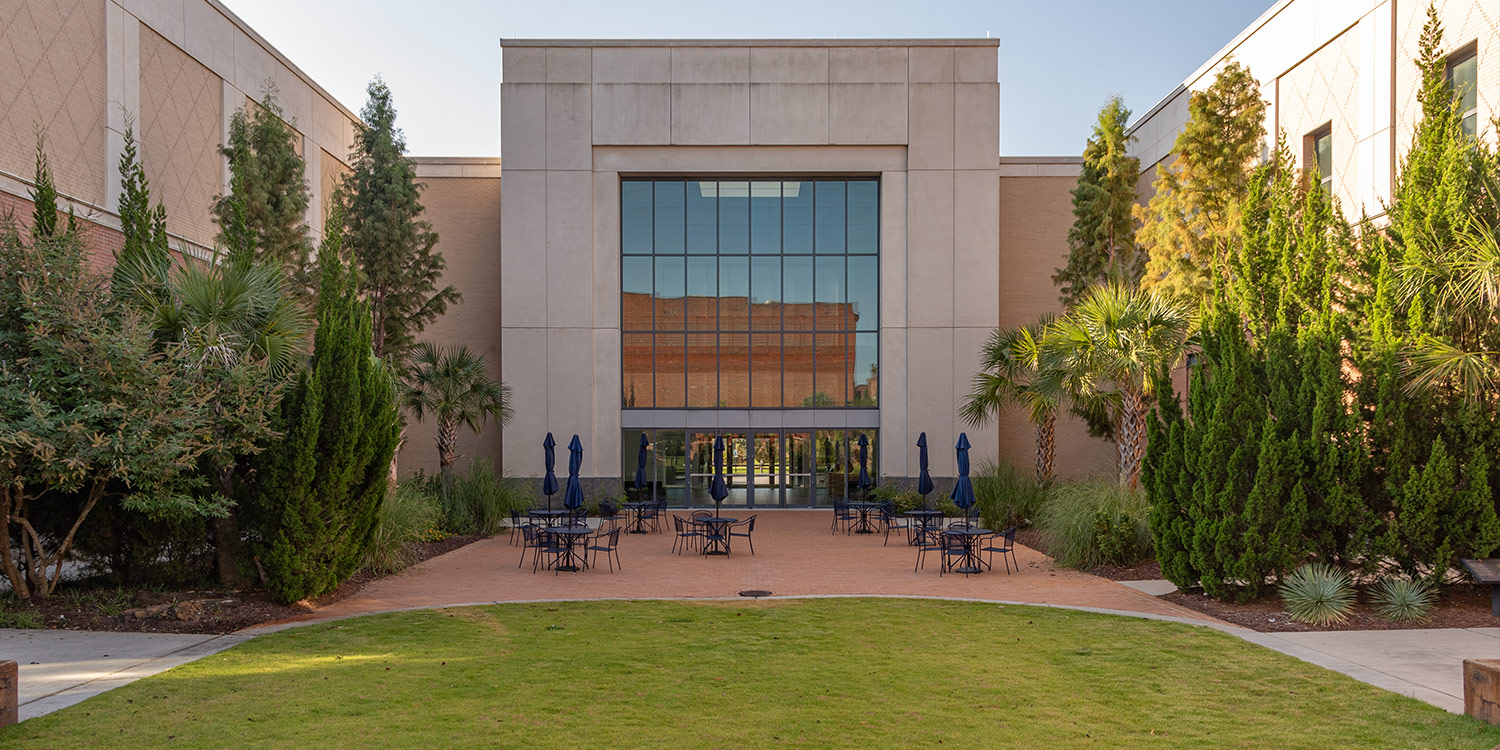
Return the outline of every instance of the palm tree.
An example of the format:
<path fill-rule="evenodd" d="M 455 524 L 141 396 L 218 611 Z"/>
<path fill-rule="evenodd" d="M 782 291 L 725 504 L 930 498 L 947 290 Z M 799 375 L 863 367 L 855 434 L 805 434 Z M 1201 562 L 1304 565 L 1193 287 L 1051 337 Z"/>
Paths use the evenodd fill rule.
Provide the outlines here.
<path fill-rule="evenodd" d="M 442 474 L 447 478 L 457 457 L 457 429 L 460 422 L 477 434 L 481 432 L 485 420 L 492 415 L 502 428 L 513 416 L 509 386 L 489 380 L 485 359 L 464 346 L 440 347 L 428 342 L 421 342 L 413 355 L 410 366 L 410 375 L 402 396 L 403 406 L 411 411 L 419 422 L 430 413 L 437 425 L 436 440 Z"/>
<path fill-rule="evenodd" d="M 1063 378 L 1039 378 L 1039 343 L 1043 331 L 1054 321 L 1049 314 L 1028 325 L 994 330 L 981 350 L 980 369 L 971 380 L 971 389 L 960 410 L 960 417 L 971 426 L 978 427 L 989 422 L 1008 404 L 1022 404 L 1036 430 L 1035 472 L 1039 486 L 1050 483 L 1054 469 L 1056 416 L 1061 403 Z"/>
<path fill-rule="evenodd" d="M 1072 311 L 1045 329 L 1037 351 L 1039 380 L 1051 382 L 1041 387 L 1064 392 L 1109 410 L 1116 426 L 1120 483 L 1133 487 L 1137 485 L 1146 446 L 1146 425 L 1156 374 L 1174 365 L 1184 352 L 1186 342 L 1196 326 L 1196 317 L 1182 304 L 1153 292 L 1112 283 L 1094 287 Z"/>

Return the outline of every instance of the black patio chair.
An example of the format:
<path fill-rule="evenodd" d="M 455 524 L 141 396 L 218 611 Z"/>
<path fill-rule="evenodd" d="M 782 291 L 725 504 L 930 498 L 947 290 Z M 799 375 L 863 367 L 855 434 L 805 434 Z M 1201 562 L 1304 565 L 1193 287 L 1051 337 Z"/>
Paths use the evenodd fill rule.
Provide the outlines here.
<path fill-rule="evenodd" d="M 831 526 L 831 535 L 841 528 L 848 534 L 853 525 L 858 519 L 858 512 L 850 507 L 847 500 L 835 499 L 832 504 L 834 513 Z"/>
<path fill-rule="evenodd" d="M 985 564 L 987 568 L 993 570 L 992 561 L 994 553 L 999 552 L 1006 566 L 1006 571 L 1009 575 L 1011 563 L 1015 562 L 1016 571 L 1019 572 L 1019 564 L 1015 557 L 1014 552 L 1016 528 L 1012 527 L 1002 531 L 994 533 L 986 538 L 986 545 L 980 548 L 979 552 L 987 554 L 988 560 Z"/>
<path fill-rule="evenodd" d="M 676 535 L 674 539 L 672 551 L 680 556 L 690 543 L 697 546 L 704 536 L 702 531 L 681 516 L 673 515 L 672 518 Z"/>
<path fill-rule="evenodd" d="M 584 505 L 580 507 L 571 511 L 568 515 L 568 523 L 571 525 L 587 525 L 588 510 Z"/>
<path fill-rule="evenodd" d="M 943 548 L 943 536 L 940 531 L 932 531 L 928 533 L 919 533 L 917 539 L 917 557 L 914 572 L 925 568 L 925 558 L 928 553 L 937 553 L 941 555 Z"/>
<path fill-rule="evenodd" d="M 521 519 L 520 510 L 511 507 L 510 512 L 511 522 L 510 543 L 512 547 L 518 544 L 519 539 L 517 535 L 520 531 L 523 525 Z"/>
<path fill-rule="evenodd" d="M 544 554 L 550 556 L 555 560 L 556 556 L 563 551 L 553 535 L 540 528 L 528 525 L 523 527 L 523 537 L 524 541 L 520 567 L 524 562 L 527 550 L 532 551 L 534 573 L 538 570 L 541 559 Z"/>
<path fill-rule="evenodd" d="M 619 562 L 618 553 L 618 543 L 620 528 L 617 524 L 611 522 L 608 529 L 589 538 L 589 543 L 585 548 L 585 554 L 593 552 L 593 562 L 590 567 L 596 567 L 598 553 L 604 552 L 612 573 Z"/>
<path fill-rule="evenodd" d="M 756 515 L 751 515 L 750 517 L 742 521 L 730 525 L 726 542 L 726 548 L 729 548 L 733 538 L 738 537 L 745 538 L 749 544 L 752 556 L 755 554 L 753 544 L 753 533 L 756 519 Z M 736 531 L 736 529 L 744 529 L 741 531 Z"/>
<path fill-rule="evenodd" d="M 940 569 L 940 577 L 945 572 L 954 570 L 956 564 L 965 560 L 968 554 L 963 536 L 958 535 L 942 534 L 941 551 L 943 564 Z M 964 573 L 966 578 L 970 574 Z"/>
<path fill-rule="evenodd" d="M 906 540 L 910 543 L 912 525 L 910 520 L 897 515 L 894 502 L 884 502 L 878 509 L 878 520 L 885 528 L 885 540 L 883 546 L 888 545 L 890 531 L 895 530 L 905 531 Z"/>
<path fill-rule="evenodd" d="M 613 519 L 620 513 L 620 505 L 614 499 L 605 499 L 600 502 L 598 515 L 600 519 Z"/>
<path fill-rule="evenodd" d="M 659 533 L 663 531 L 665 524 L 663 520 L 667 515 L 667 498 L 664 496 L 655 501 L 650 518 L 653 529 Z"/>

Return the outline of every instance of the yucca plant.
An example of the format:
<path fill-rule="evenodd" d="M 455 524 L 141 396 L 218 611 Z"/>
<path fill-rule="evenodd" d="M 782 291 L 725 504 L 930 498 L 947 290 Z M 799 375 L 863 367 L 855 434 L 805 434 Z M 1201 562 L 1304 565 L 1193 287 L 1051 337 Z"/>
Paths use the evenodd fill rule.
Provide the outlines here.
<path fill-rule="evenodd" d="M 1282 581 L 1279 587 L 1280 593 L 1288 612 L 1293 619 L 1316 625 L 1326 625 L 1346 621 L 1355 600 L 1355 594 L 1348 573 L 1325 563 L 1310 563 L 1300 567 Z"/>
<path fill-rule="evenodd" d="M 1420 579 L 1386 578 L 1376 584 L 1371 593 L 1374 600 L 1376 612 L 1384 619 L 1397 622 L 1411 622 L 1425 619 L 1430 613 L 1431 607 L 1437 593 L 1430 580 Z"/>

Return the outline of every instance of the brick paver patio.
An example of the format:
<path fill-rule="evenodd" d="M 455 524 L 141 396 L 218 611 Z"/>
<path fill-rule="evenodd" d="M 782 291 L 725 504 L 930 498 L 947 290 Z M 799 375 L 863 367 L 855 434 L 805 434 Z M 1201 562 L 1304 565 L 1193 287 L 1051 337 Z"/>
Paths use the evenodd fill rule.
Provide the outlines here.
<path fill-rule="evenodd" d="M 1043 554 L 1018 545 L 1016 554 L 1021 568 L 1007 575 L 997 555 L 996 570 L 968 577 L 952 574 L 939 576 L 936 555 L 930 555 L 925 569 L 913 573 L 916 553 L 893 533 L 888 546 L 882 546 L 883 535 L 829 535 L 830 511 L 758 511 L 754 557 L 743 540 L 737 538 L 733 555 L 726 558 L 671 553 L 673 534 L 621 535 L 620 556 L 623 569 L 611 574 L 601 556 L 598 567 L 576 573 L 532 572 L 530 563 L 519 569 L 520 549 L 503 536 L 487 539 L 417 565 L 403 574 L 372 583 L 361 592 L 300 619 L 316 620 L 393 610 L 458 604 L 563 599 L 696 597 L 727 597 L 748 589 L 768 590 L 775 595 L 890 595 L 952 597 L 1098 608 L 1217 622 L 1211 618 L 1106 579 L 1059 567 Z M 724 516 L 747 517 L 743 510 L 725 510 Z"/>

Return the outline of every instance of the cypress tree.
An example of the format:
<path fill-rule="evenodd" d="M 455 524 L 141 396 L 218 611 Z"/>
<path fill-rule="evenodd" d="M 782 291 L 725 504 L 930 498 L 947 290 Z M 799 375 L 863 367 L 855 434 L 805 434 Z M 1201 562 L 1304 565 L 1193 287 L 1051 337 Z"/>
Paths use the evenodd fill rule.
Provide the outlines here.
<path fill-rule="evenodd" d="M 419 332 L 446 311 L 447 305 L 461 300 L 454 286 L 438 287 L 445 265 L 442 255 L 434 250 L 439 238 L 425 219 L 413 163 L 405 155 L 404 135 L 395 125 L 396 113 L 389 88 L 377 77 L 368 87 L 369 100 L 361 112 L 362 123 L 353 150 L 353 170 L 346 180 L 343 202 L 347 236 L 346 241 L 359 269 L 359 291 L 371 308 L 375 353 L 401 370 Z"/>
<path fill-rule="evenodd" d="M 1174 163 L 1158 170 L 1154 195 L 1147 205 L 1135 208 L 1137 218 L 1142 222 L 1136 241 L 1148 256 L 1143 283 L 1189 301 L 1206 301 L 1211 293 L 1215 273 L 1222 275 L 1239 238 L 1239 206 L 1246 193 L 1251 168 L 1261 151 L 1264 132 L 1265 102 L 1260 98 L 1260 86 L 1247 68 L 1233 60 L 1222 69 L 1211 86 L 1189 97 L 1189 119 L 1173 145 Z"/>
<path fill-rule="evenodd" d="M 76 224 L 71 208 L 66 223 L 60 224 L 60 212 L 57 207 L 58 194 L 45 150 L 45 136 L 38 132 L 33 187 L 28 193 L 33 205 L 32 237 L 40 240 L 54 239 L 76 230 Z"/>
<path fill-rule="evenodd" d="M 1135 241 L 1135 220 L 1132 213 L 1136 200 L 1135 184 L 1140 172 L 1139 160 L 1127 153 L 1131 138 L 1126 132 L 1130 111 L 1116 95 L 1100 110 L 1096 124 L 1083 153 L 1083 165 L 1076 188 L 1072 191 L 1074 222 L 1068 234 L 1069 252 L 1067 264 L 1052 277 L 1061 290 L 1060 299 L 1067 309 L 1075 306 L 1090 287 L 1114 279 L 1130 285 L 1138 283 L 1144 270 L 1144 257 L 1138 252 Z"/>
<path fill-rule="evenodd" d="M 354 270 L 349 267 L 339 245 L 339 216 L 335 211 L 319 259 L 321 271 L 317 330 L 312 361 L 281 402 L 277 425 L 284 435 L 256 458 L 258 481 L 249 500 L 260 535 L 260 557 L 269 591 L 280 601 L 288 602 L 325 593 L 355 572 L 374 533 L 377 515 L 388 488 L 386 476 L 399 436 L 393 381 L 382 362 L 372 355 L 369 309 L 358 297 Z"/>
<path fill-rule="evenodd" d="M 165 280 L 169 277 L 172 261 L 167 238 L 165 208 L 159 203 L 153 208 L 151 204 L 149 183 L 139 159 L 132 125 L 128 122 L 124 134 L 124 146 L 118 168 L 122 190 L 119 208 L 123 241 L 121 249 L 115 253 L 115 263 L 112 279 L 112 291 L 117 295 L 137 294 L 143 298 L 164 301 L 166 297 Z M 127 288 L 143 283 L 149 288 L 138 290 Z"/>
<path fill-rule="evenodd" d="M 305 176 L 305 164 L 296 147 L 297 136 L 276 101 L 274 89 L 268 89 L 252 113 L 243 106 L 232 115 L 227 142 L 219 152 L 228 159 L 231 176 L 231 193 L 216 197 L 212 211 L 220 230 L 217 241 L 234 255 L 249 251 L 253 260 L 278 263 L 298 288 L 306 290 L 312 281 L 310 263 L 311 251 L 310 230 L 304 219 L 311 197 Z"/>

